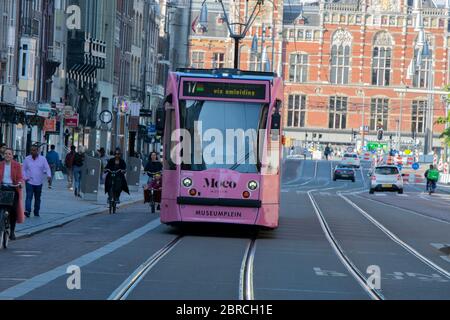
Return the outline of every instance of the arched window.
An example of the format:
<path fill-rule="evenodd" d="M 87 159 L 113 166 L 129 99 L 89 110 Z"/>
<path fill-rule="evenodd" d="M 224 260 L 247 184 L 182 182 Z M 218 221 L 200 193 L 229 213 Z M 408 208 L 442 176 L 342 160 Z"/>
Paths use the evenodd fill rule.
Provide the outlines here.
<path fill-rule="evenodd" d="M 333 36 L 332 42 L 331 57 L 331 63 L 330 82 L 336 84 L 345 84 L 349 83 L 350 65 L 350 60 L 352 37 L 350 33 L 344 30 L 340 29 L 335 32 Z"/>
<path fill-rule="evenodd" d="M 372 60 L 372 85 L 384 86 L 388 86 L 390 83 L 391 66 L 392 56 L 392 39 L 390 35 L 386 32 L 381 32 L 376 35 L 374 41 Z"/>

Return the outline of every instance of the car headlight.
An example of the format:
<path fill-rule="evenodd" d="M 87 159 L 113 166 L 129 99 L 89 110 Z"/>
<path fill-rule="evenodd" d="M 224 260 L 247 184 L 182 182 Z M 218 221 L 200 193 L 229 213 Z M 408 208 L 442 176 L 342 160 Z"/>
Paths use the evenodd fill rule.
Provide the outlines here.
<path fill-rule="evenodd" d="M 184 187 L 188 188 L 192 186 L 192 180 L 190 178 L 187 178 L 183 179 L 182 183 Z"/>
<path fill-rule="evenodd" d="M 253 180 L 248 183 L 248 188 L 252 191 L 256 190 L 258 187 L 258 183 L 255 181 Z"/>

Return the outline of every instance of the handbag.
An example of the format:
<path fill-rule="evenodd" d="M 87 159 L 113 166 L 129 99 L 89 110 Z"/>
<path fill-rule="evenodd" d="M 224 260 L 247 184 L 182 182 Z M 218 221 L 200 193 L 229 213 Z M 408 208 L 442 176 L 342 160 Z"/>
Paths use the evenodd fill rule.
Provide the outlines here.
<path fill-rule="evenodd" d="M 55 179 L 58 180 L 64 180 L 64 176 L 62 172 L 63 171 L 55 171 Z"/>

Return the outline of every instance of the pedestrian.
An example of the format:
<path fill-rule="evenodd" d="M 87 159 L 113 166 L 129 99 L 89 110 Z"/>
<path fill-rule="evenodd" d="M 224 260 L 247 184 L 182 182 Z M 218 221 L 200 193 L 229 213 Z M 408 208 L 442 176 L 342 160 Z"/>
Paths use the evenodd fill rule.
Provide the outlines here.
<path fill-rule="evenodd" d="M 99 151 L 99 158 L 101 162 L 101 165 L 100 184 L 104 184 L 104 177 L 103 173 L 105 169 L 109 159 L 104 148 L 102 146 Z"/>
<path fill-rule="evenodd" d="M 43 184 L 46 176 L 47 177 L 48 183 L 51 184 L 51 171 L 47 161 L 45 157 L 39 155 L 39 147 L 35 145 L 31 146 L 31 155 L 27 156 L 24 162 L 23 167 L 23 177 L 26 183 L 26 201 L 25 216 L 30 217 L 32 201 L 34 195 L 34 216 L 39 217 L 40 206 L 41 202 L 41 196 Z"/>
<path fill-rule="evenodd" d="M 80 146 L 74 156 L 73 166 L 74 184 L 74 193 L 76 197 L 80 197 L 81 199 L 81 193 L 80 195 L 81 189 L 82 169 L 84 162 L 84 151 L 85 151 L 83 146 Z"/>
<path fill-rule="evenodd" d="M 53 183 L 55 173 L 56 171 L 60 160 L 59 155 L 55 150 L 55 145 L 51 145 L 50 149 L 52 150 L 48 152 L 46 158 L 48 163 L 51 170 L 51 173 L 52 181 Z M 53 188 L 52 187 L 51 183 L 50 185 L 49 183 L 49 189 Z"/>
<path fill-rule="evenodd" d="M 2 190 L 13 191 L 15 192 L 14 203 L 11 211 L 9 217 L 10 225 L 11 227 L 10 240 L 16 240 L 15 233 L 16 223 L 23 223 L 25 218 L 22 197 L 22 193 L 23 181 L 22 168 L 21 164 L 13 160 L 13 150 L 7 147 L 4 153 L 5 160 L 0 163 L 0 181 L 2 184 Z M 20 185 L 20 187 L 14 187 L 11 185 Z"/>
<path fill-rule="evenodd" d="M 73 164 L 75 153 L 76 148 L 75 146 L 71 146 L 70 148 L 70 152 L 68 153 L 67 154 L 65 158 L 65 165 L 67 169 L 67 173 L 68 187 L 69 190 L 73 190 L 72 183 L 73 185 Z"/>
<path fill-rule="evenodd" d="M 331 149 L 329 145 L 329 143 L 325 148 L 325 149 L 324 153 L 326 160 L 328 160 L 331 153 Z"/>
<path fill-rule="evenodd" d="M 4 154 L 6 150 L 7 147 L 5 143 L 1 143 L 0 146 L 0 161 L 4 161 L 5 157 L 4 159 Z"/>

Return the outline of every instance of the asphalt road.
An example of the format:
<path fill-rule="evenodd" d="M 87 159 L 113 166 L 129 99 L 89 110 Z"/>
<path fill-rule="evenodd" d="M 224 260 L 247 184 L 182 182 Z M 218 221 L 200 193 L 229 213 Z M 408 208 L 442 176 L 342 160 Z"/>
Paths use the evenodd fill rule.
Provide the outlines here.
<path fill-rule="evenodd" d="M 203 225 L 182 230 L 160 225 L 158 216 L 150 214 L 147 206 L 140 204 L 121 209 L 117 215 L 100 214 L 80 219 L 57 229 L 53 229 L 11 243 L 10 249 L 0 252 L 0 299 L 173 299 L 177 300 L 302 299 L 450 299 L 450 194 L 438 193 L 430 196 L 422 192 L 422 185 L 406 185 L 404 196 L 393 193 L 368 194 L 367 163 L 358 171 L 356 181 L 331 181 L 334 162 L 291 159 L 285 162 L 282 173 L 283 183 L 281 194 L 280 228 L 271 231 L 240 227 Z M 79 266 L 80 278 L 75 277 L 78 273 L 68 266 Z"/>

